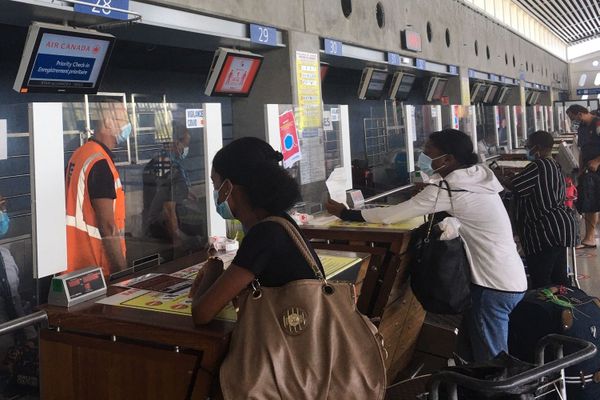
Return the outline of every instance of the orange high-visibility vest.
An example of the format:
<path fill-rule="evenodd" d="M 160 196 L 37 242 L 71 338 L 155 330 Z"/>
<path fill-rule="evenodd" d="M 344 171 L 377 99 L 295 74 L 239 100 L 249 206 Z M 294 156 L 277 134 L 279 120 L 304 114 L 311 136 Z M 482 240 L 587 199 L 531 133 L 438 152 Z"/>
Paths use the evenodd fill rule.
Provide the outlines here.
<path fill-rule="evenodd" d="M 67 247 L 67 272 L 91 266 L 101 267 L 105 276 L 111 275 L 111 266 L 108 257 L 104 249 L 96 216 L 89 197 L 87 184 L 90 170 L 98 161 L 106 160 L 114 178 L 114 185 L 116 193 L 116 198 L 113 205 L 115 222 L 119 232 L 123 254 L 125 255 L 124 231 L 125 227 L 125 196 L 117 169 L 109 155 L 99 143 L 93 141 L 89 141 L 74 152 L 68 164 L 66 173 Z"/>

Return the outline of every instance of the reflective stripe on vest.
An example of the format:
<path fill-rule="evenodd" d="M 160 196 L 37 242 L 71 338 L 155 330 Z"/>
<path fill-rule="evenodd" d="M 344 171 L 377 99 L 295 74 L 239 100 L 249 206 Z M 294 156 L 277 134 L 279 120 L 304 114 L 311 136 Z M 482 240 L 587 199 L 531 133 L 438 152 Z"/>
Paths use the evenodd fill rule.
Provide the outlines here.
<path fill-rule="evenodd" d="M 100 153 L 94 153 L 86 160 L 77 179 L 77 199 L 76 203 L 75 216 L 69 215 L 66 216 L 67 222 L 66 220 L 67 226 L 70 226 L 87 233 L 90 237 L 101 240 L 102 237 L 98 228 L 87 224 L 84 219 L 83 212 L 83 206 L 86 189 L 86 172 L 92 162 L 98 159 L 102 159 L 103 155 Z M 120 180 L 118 180 L 119 186 L 120 184 Z M 117 185 L 115 182 L 115 189 Z"/>

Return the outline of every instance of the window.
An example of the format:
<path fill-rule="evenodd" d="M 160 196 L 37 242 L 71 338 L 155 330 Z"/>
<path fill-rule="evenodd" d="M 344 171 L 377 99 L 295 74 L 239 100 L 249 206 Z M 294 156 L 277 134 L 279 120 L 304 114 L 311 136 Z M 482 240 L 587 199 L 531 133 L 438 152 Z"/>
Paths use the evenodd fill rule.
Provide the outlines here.
<path fill-rule="evenodd" d="M 600 84 L 600 72 L 598 73 L 597 73 L 595 77 L 594 84 L 595 86 L 599 86 Z"/>
<path fill-rule="evenodd" d="M 385 15 L 384 8 L 381 2 L 378 2 L 376 6 L 376 18 L 379 28 L 383 28 L 385 25 Z"/>
<path fill-rule="evenodd" d="M 585 85 L 587 78 L 587 74 L 583 73 L 584 74 L 581 74 L 579 79 L 578 84 L 579 87 L 583 87 Z"/>
<path fill-rule="evenodd" d="M 352 12 L 352 0 L 341 0 L 341 4 L 343 15 L 347 18 L 349 18 Z"/>

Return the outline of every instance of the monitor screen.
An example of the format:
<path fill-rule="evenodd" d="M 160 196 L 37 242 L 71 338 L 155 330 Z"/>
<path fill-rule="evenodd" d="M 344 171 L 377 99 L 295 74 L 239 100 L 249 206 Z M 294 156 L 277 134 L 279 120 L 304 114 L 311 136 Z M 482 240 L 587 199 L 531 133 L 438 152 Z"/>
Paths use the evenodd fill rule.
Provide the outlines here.
<path fill-rule="evenodd" d="M 253 85 L 263 60 L 263 56 L 244 51 L 230 49 L 220 48 L 216 51 L 208 77 L 205 90 L 205 94 L 209 96 L 248 96 Z"/>
<path fill-rule="evenodd" d="M 53 93 L 87 93 L 92 94 L 97 92 L 115 41 L 114 36 L 92 30 L 35 22 L 30 26 L 19 68 L 13 89 L 20 93 L 40 92 Z"/>
<path fill-rule="evenodd" d="M 509 87 L 502 87 L 499 92 L 498 97 L 497 103 L 500 104 L 504 104 L 508 97 L 511 91 L 511 88 Z"/>
<path fill-rule="evenodd" d="M 387 71 L 374 69 L 374 68 L 364 68 L 358 94 L 360 99 L 380 99 L 385 88 L 389 75 Z"/>
<path fill-rule="evenodd" d="M 388 96 L 389 99 L 406 100 L 411 90 L 415 80 L 417 76 L 402 72 L 395 72 L 392 79 Z"/>
<path fill-rule="evenodd" d="M 488 89 L 489 89 L 489 85 L 481 84 L 480 88 L 476 94 L 472 99 L 472 103 L 480 103 L 484 100 L 483 99 L 487 93 Z"/>
<path fill-rule="evenodd" d="M 321 82 L 323 82 L 327 74 L 330 67 L 330 65 L 326 63 L 320 63 L 320 76 Z"/>
<path fill-rule="evenodd" d="M 484 103 L 492 103 L 494 99 L 499 88 L 499 87 L 494 85 L 490 85 L 485 96 L 483 100 Z"/>
<path fill-rule="evenodd" d="M 433 98 L 433 100 L 441 100 L 442 96 L 444 95 L 446 86 L 448 82 L 448 80 L 443 78 L 438 78 L 437 83 L 437 85 L 434 91 Z"/>
<path fill-rule="evenodd" d="M 482 88 L 482 84 L 480 83 L 476 83 L 472 85 L 470 94 L 471 102 L 474 103 L 476 98 L 477 98 L 479 92 Z"/>

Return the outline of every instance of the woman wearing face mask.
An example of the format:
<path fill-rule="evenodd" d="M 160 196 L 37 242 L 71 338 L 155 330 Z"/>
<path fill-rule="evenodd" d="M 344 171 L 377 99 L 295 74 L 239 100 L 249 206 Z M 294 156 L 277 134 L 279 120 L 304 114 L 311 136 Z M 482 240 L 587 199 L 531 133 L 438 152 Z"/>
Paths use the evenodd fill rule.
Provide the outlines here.
<path fill-rule="evenodd" d="M 390 207 L 369 209 L 360 211 L 348 210 L 344 205 L 330 200 L 326 206 L 329 212 L 345 220 L 388 224 L 432 213 L 445 211 L 460 221 L 460 234 L 464 241 L 470 263 L 472 284 L 471 293 L 473 306 L 464 314 L 463 323 L 466 329 L 461 329 L 462 340 L 470 345 L 474 361 L 481 361 L 492 358 L 502 351 L 507 351 L 508 317 L 511 311 L 522 298 L 527 285 L 523 264 L 517 252 L 508 215 L 498 194 L 503 188 L 490 169 L 482 165 L 477 165 L 477 157 L 473 150 L 473 145 L 469 136 L 457 130 L 447 129 L 430 135 L 419 158 L 419 168 L 430 177 L 429 181 L 433 185 L 426 185 L 424 189 L 408 201 Z M 442 189 L 435 205 L 439 190 L 437 183 L 443 179 L 447 181 L 452 191 L 452 205 L 448 192 Z"/>
<path fill-rule="evenodd" d="M 238 219 L 247 233 L 231 265 L 223 273 L 223 262 L 217 258 L 210 258 L 195 281 L 190 294 L 193 299 L 193 319 L 196 324 L 207 324 L 226 304 L 234 298 L 256 278 L 262 286 L 273 287 L 282 286 L 289 282 L 302 279 L 315 279 L 315 274 L 282 226 L 275 222 L 260 222 L 268 217 L 274 216 L 283 217 L 289 221 L 298 229 L 295 223 L 286 213 L 301 196 L 297 183 L 279 164 L 284 156 L 262 140 L 248 137 L 239 139 L 224 147 L 215 155 L 211 174 L 217 211 L 224 219 Z M 318 260 L 308 241 L 313 256 Z"/>
<path fill-rule="evenodd" d="M 526 147 L 528 151 L 528 158 L 531 162 L 522 172 L 511 180 L 512 192 L 516 195 L 516 214 L 515 219 L 520 239 L 526 258 L 527 267 L 530 277 L 530 289 L 556 284 L 570 285 L 567 273 L 567 247 L 575 246 L 576 234 L 576 225 L 574 217 L 565 206 L 565 179 L 557 162 L 552 158 L 551 153 L 554 141 L 552 135 L 544 131 L 537 131 L 529 136 Z"/>

